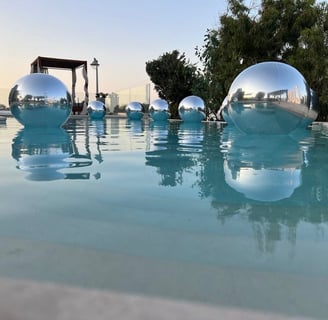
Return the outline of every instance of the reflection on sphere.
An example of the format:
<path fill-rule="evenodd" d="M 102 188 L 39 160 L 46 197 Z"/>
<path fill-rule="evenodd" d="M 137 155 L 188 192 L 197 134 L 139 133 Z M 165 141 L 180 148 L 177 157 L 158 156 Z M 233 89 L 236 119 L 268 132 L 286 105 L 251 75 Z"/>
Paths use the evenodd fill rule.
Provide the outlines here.
<path fill-rule="evenodd" d="M 23 125 L 26 127 L 60 127 L 68 118 L 72 109 L 72 98 L 65 85 L 57 78 L 48 74 L 37 73 L 33 73 L 18 79 L 10 92 L 9 97 L 9 103 L 11 112 L 16 119 Z"/>
<path fill-rule="evenodd" d="M 204 100 L 197 96 L 188 96 L 181 101 L 178 107 L 178 110 L 180 118 L 185 122 L 200 122 L 204 120 L 206 116 L 205 111 L 205 105 Z"/>
<path fill-rule="evenodd" d="M 143 107 L 139 102 L 133 101 L 129 103 L 128 104 L 126 107 L 126 112 L 128 119 L 133 120 L 140 120 L 144 116 L 144 112 Z"/>
<path fill-rule="evenodd" d="M 87 107 L 87 111 L 91 119 L 101 119 L 105 116 L 106 112 L 106 108 L 104 103 L 100 101 L 90 101 Z"/>
<path fill-rule="evenodd" d="M 150 104 L 149 108 L 149 112 L 150 116 L 153 121 L 165 121 L 169 119 L 171 115 L 169 109 L 169 105 L 167 101 L 163 99 L 156 99 Z"/>
<path fill-rule="evenodd" d="M 223 121 L 224 120 L 227 124 L 232 125 L 233 125 L 233 122 L 230 117 L 228 111 L 228 97 L 226 96 L 219 110 L 218 111 L 217 116 L 220 120 L 222 114 Z"/>
<path fill-rule="evenodd" d="M 313 121 L 318 116 L 318 105 L 315 99 L 315 93 L 311 93 L 311 89 L 300 72 L 293 67 L 287 64 L 279 62 L 263 62 L 247 68 L 238 75 L 233 82 L 229 90 L 228 96 L 227 115 L 238 129 L 245 133 L 266 134 L 287 134 L 296 129 L 301 127 L 305 127 Z"/>

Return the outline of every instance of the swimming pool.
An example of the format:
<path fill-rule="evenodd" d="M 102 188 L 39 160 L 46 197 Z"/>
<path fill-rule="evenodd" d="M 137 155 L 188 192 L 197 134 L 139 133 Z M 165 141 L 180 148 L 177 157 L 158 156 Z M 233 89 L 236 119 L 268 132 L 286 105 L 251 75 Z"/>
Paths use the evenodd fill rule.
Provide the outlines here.
<path fill-rule="evenodd" d="M 305 316 L 325 319 L 328 315 L 326 292 L 328 281 L 328 195 L 327 168 L 328 130 L 319 126 L 287 136 L 245 136 L 215 122 L 189 124 L 176 121 L 158 124 L 147 121 L 131 121 L 121 118 L 109 118 L 102 120 L 70 119 L 62 129 L 41 131 L 24 129 L 12 118 L 7 118 L 7 124 L 0 127 L 0 164 L 1 190 L 0 235 L 0 276 L 5 277 L 62 283 L 84 287 L 207 303 L 213 305 L 235 307 L 294 316 Z"/>

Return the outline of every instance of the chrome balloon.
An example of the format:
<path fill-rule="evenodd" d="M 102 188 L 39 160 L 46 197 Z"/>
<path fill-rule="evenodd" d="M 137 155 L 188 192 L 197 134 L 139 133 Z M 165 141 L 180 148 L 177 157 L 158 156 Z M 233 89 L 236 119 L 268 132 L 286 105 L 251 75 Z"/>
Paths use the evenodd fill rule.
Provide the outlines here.
<path fill-rule="evenodd" d="M 205 111 L 205 105 L 204 100 L 197 96 L 188 96 L 181 101 L 178 107 L 178 109 L 179 115 L 182 120 L 186 122 L 200 122 L 204 120 L 206 116 Z"/>
<path fill-rule="evenodd" d="M 300 72 L 293 67 L 287 64 L 279 62 L 263 62 L 247 68 L 237 76 L 231 85 L 228 95 L 228 104 L 226 112 L 237 128 L 245 133 L 268 134 L 287 134 L 298 128 L 305 127 L 313 121 L 318 116 L 318 105 L 310 88 L 306 81 Z"/>
<path fill-rule="evenodd" d="M 106 112 L 106 108 L 104 103 L 100 101 L 90 101 L 87 107 L 87 111 L 91 119 L 101 119 L 105 116 Z"/>
<path fill-rule="evenodd" d="M 222 103 L 222 104 L 217 113 L 217 118 L 219 119 L 223 118 L 224 121 L 228 124 L 233 125 L 233 122 L 230 117 L 228 111 L 228 97 L 226 96 Z"/>
<path fill-rule="evenodd" d="M 33 73 L 25 76 L 16 81 L 14 86 L 9 93 L 9 103 L 11 112 L 16 119 L 23 125 L 26 127 L 60 127 L 68 118 L 72 109 L 72 98 L 65 85 L 57 78 L 48 74 L 37 73 Z"/>
<path fill-rule="evenodd" d="M 156 99 L 150 104 L 149 108 L 149 112 L 150 116 L 153 121 L 165 121 L 169 119 L 171 115 L 170 111 L 169 110 L 169 105 L 167 101 L 163 99 Z"/>
<path fill-rule="evenodd" d="M 126 107 L 126 112 L 128 119 L 133 120 L 140 120 L 144 115 L 144 111 L 143 107 L 139 102 L 133 101 L 129 103 L 128 104 Z"/>

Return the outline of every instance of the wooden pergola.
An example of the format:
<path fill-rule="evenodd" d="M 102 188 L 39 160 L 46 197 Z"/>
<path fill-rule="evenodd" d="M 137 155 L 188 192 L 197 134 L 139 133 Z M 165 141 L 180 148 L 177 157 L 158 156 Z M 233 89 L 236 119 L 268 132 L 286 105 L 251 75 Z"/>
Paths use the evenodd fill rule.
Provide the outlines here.
<path fill-rule="evenodd" d="M 77 112 L 80 113 L 86 113 L 86 108 L 88 104 L 89 99 L 88 86 L 87 65 L 87 61 L 81 60 L 63 59 L 59 58 L 45 57 L 38 56 L 31 64 L 31 73 L 48 73 L 48 68 L 61 69 L 70 69 L 72 72 L 72 86 L 71 90 L 73 105 L 73 113 Z M 76 103 L 76 94 L 75 90 L 76 84 L 76 69 L 81 68 L 82 66 L 82 74 L 85 82 L 84 86 L 85 100 L 81 103 Z"/>

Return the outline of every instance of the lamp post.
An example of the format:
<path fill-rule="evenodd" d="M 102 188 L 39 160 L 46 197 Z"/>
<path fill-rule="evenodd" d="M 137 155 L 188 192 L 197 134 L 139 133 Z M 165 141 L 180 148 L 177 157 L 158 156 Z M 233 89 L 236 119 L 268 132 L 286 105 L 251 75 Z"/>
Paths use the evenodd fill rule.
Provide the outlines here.
<path fill-rule="evenodd" d="M 99 91 L 98 90 L 98 70 L 99 64 L 97 59 L 95 57 L 94 59 L 90 65 L 94 68 L 95 68 L 96 72 L 96 98 L 98 98 Z"/>

